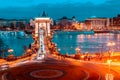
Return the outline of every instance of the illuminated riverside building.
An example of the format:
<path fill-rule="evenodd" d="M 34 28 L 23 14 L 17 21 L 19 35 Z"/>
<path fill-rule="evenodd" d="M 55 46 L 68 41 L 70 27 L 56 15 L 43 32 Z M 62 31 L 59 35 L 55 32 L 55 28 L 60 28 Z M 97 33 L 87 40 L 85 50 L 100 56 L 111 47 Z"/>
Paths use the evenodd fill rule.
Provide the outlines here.
<path fill-rule="evenodd" d="M 77 23 L 75 19 L 75 17 L 69 18 L 68 18 L 65 16 L 63 16 L 63 17 L 57 20 L 56 23 L 58 29 L 63 29 L 61 30 L 68 29 L 66 30 L 70 29 L 74 29 L 72 24 L 76 24 Z"/>
<path fill-rule="evenodd" d="M 72 30 L 83 30 L 84 28 L 84 22 L 78 22 L 75 17 L 74 15 L 72 18 L 68 18 L 65 16 L 63 17 L 62 18 L 57 20 L 56 22 L 56 26 L 54 26 L 58 29 L 69 30 L 69 29 Z"/>
<path fill-rule="evenodd" d="M 27 21 L 26 19 L 2 19 L 1 17 L 0 22 L 0 27 L 7 27 L 18 28 L 26 25 Z"/>
<path fill-rule="evenodd" d="M 110 18 L 110 29 L 115 30 L 120 30 L 120 14 L 118 15 L 117 16 L 117 17 Z"/>
<path fill-rule="evenodd" d="M 9 20 L 9 25 L 14 27 L 15 29 L 16 27 L 19 28 L 23 26 L 25 27 L 25 26 L 27 22 L 27 21 L 28 20 L 24 19 L 15 20 L 17 19 L 13 19 Z"/>
<path fill-rule="evenodd" d="M 109 20 L 109 18 L 89 18 L 85 20 L 85 24 L 86 24 L 88 30 L 94 29 L 95 30 L 104 30 L 109 29 L 109 23 L 110 25 Z"/>
<path fill-rule="evenodd" d="M 7 22 L 7 20 L 5 19 L 0 19 L 0 27 L 6 26 Z"/>
<path fill-rule="evenodd" d="M 83 22 L 79 22 L 75 24 L 74 25 L 77 30 L 86 30 L 87 28 L 85 23 Z"/>

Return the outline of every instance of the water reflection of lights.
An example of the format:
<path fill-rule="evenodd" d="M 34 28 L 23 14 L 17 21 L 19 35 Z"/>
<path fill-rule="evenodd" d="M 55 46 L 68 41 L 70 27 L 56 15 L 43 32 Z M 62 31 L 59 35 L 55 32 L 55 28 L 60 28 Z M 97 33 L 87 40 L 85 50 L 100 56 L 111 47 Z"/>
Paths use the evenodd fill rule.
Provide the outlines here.
<path fill-rule="evenodd" d="M 8 52 L 10 52 L 10 53 L 14 51 L 13 49 L 9 49 Z"/>
<path fill-rule="evenodd" d="M 60 47 L 61 48 L 61 52 L 63 53 L 66 52 L 64 53 L 68 52 L 69 53 L 73 50 L 76 50 L 73 48 L 78 47 L 80 47 L 82 51 L 83 52 L 87 51 L 92 52 L 93 49 L 94 51 L 95 52 L 100 51 L 102 48 L 102 52 L 106 52 L 108 48 L 109 47 L 106 47 L 107 42 L 111 40 L 114 40 L 112 41 L 116 42 L 116 47 L 114 47 L 115 49 L 115 51 L 119 51 L 120 49 L 119 44 L 120 46 L 120 41 L 119 43 L 120 39 L 120 34 L 117 34 L 117 35 L 116 39 L 115 36 L 116 34 L 112 35 L 114 34 L 105 33 L 101 33 L 97 34 L 95 33 L 94 35 L 90 35 L 76 34 L 77 35 L 73 34 L 73 35 L 76 35 L 74 36 L 71 38 L 69 37 L 71 36 L 72 34 L 67 35 L 70 36 L 67 38 L 68 42 L 66 43 L 65 42 L 63 43 L 62 48 L 63 46 L 64 45 L 64 50 Z M 68 44 L 67 50 L 66 48 L 65 50 L 66 45 L 65 47 L 65 44 Z M 62 41 L 63 39 L 62 38 L 58 38 Z M 71 46 L 73 46 L 72 50 L 71 48 Z M 59 35 L 57 36 L 59 37 Z M 76 39 L 76 43 L 75 41 Z M 104 50 L 103 48 L 104 46 Z"/>
<path fill-rule="evenodd" d="M 86 35 L 85 37 L 89 39 L 91 38 L 91 35 Z"/>
<path fill-rule="evenodd" d="M 117 35 L 117 38 L 120 39 L 120 35 Z"/>
<path fill-rule="evenodd" d="M 72 46 L 69 48 L 74 48 Z"/>
<path fill-rule="evenodd" d="M 107 46 L 114 46 L 115 44 L 115 42 L 111 41 L 110 40 L 107 44 Z"/>
<path fill-rule="evenodd" d="M 72 35 L 70 35 L 70 38 L 72 38 Z"/>
<path fill-rule="evenodd" d="M 83 35 L 77 35 L 77 43 L 82 42 L 84 42 L 84 38 Z"/>
<path fill-rule="evenodd" d="M 84 38 L 84 35 L 80 35 L 81 38 Z"/>

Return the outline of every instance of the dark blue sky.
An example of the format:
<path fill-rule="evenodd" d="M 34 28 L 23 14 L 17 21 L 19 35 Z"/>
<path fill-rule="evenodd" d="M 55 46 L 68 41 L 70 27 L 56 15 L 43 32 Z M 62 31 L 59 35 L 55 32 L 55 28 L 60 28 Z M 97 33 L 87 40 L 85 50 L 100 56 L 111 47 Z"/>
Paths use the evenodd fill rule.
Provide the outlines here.
<path fill-rule="evenodd" d="M 48 15 L 49 16 L 55 19 L 61 18 L 63 16 L 67 16 L 69 17 L 76 16 L 77 19 L 82 20 L 88 18 L 92 16 L 101 17 L 113 17 L 120 13 L 120 0 L 0 0 L 0 17 L 3 18 L 33 18 L 37 16 L 42 14 L 42 11 L 46 11 Z"/>
<path fill-rule="evenodd" d="M 79 2 L 82 3 L 91 2 L 95 4 L 100 4 L 105 2 L 106 1 L 108 0 L 0 0 L 0 7 L 4 7 L 15 6 L 13 7 L 20 6 L 25 7 L 26 6 L 30 6 L 37 5 L 41 3 L 50 3 L 54 4 L 59 3 L 75 3 Z"/>

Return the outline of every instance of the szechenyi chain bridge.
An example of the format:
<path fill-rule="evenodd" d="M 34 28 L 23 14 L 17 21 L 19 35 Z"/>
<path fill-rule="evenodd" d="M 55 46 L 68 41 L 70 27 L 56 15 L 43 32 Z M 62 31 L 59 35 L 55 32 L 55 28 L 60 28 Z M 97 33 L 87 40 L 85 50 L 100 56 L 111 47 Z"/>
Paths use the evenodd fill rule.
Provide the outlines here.
<path fill-rule="evenodd" d="M 92 55 L 89 56 L 89 54 L 83 55 L 80 53 L 80 49 L 78 48 L 76 48 L 76 54 L 71 56 L 72 55 L 66 54 L 67 55 L 60 54 L 59 50 L 57 50 L 55 43 L 52 42 L 52 36 L 53 36 L 50 29 L 50 24 L 52 23 L 52 19 L 48 17 L 36 17 L 34 21 L 35 25 L 35 29 L 33 33 L 32 34 L 34 41 L 31 45 L 31 47 L 32 48 L 28 49 L 26 56 L 22 57 L 18 57 L 18 59 L 16 60 L 10 61 L 0 60 L 0 64 L 2 61 L 2 64 L 0 68 L 0 79 L 3 80 L 57 80 L 55 79 L 62 80 L 114 80 L 120 80 L 120 72 L 119 68 L 120 64 L 119 62 L 115 62 L 109 59 L 113 59 L 117 57 L 107 56 L 105 56 L 105 57 L 101 59 L 102 58 L 98 57 L 102 55 Z M 90 58 L 90 56 L 91 56 L 93 57 Z"/>

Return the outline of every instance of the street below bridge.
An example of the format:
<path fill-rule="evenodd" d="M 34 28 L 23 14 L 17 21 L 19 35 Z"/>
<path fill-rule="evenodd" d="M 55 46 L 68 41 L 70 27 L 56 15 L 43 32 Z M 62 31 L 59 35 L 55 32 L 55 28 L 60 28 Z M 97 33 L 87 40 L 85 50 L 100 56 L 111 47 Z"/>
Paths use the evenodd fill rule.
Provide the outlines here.
<path fill-rule="evenodd" d="M 86 61 L 77 60 L 69 58 L 63 58 L 56 56 L 52 55 L 48 55 L 50 56 L 47 56 L 42 60 L 37 61 L 37 60 L 28 61 L 22 64 L 17 65 L 13 67 L 6 70 L 0 71 L 0 74 L 1 80 L 4 76 L 5 80 L 106 80 L 106 75 L 108 72 L 108 66 L 109 65 L 98 62 Z M 114 80 L 120 80 L 120 72 L 119 65 L 112 65 L 111 68 L 111 72 L 109 73 L 113 74 L 114 78 Z"/>

